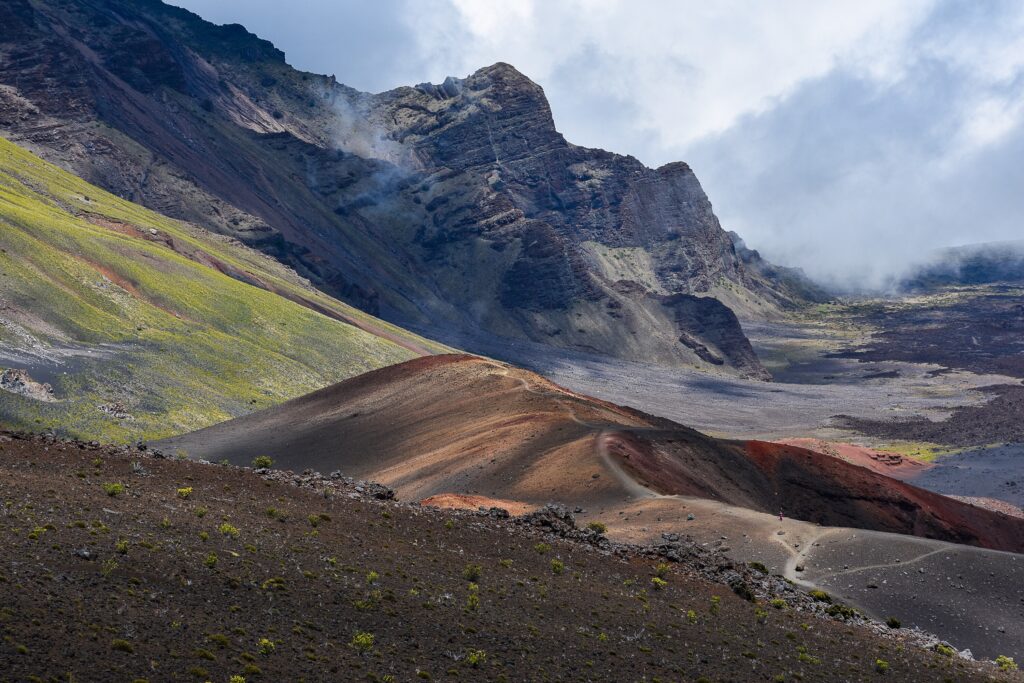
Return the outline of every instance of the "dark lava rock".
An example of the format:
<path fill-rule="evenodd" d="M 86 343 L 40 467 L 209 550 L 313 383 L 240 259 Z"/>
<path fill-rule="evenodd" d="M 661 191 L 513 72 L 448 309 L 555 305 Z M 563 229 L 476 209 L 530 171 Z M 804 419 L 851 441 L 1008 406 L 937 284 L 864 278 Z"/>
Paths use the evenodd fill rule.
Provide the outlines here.
<path fill-rule="evenodd" d="M 558 504 L 549 504 L 544 507 L 516 518 L 519 523 L 543 528 L 564 536 L 577 529 L 574 515 L 569 510 L 566 506 Z"/>

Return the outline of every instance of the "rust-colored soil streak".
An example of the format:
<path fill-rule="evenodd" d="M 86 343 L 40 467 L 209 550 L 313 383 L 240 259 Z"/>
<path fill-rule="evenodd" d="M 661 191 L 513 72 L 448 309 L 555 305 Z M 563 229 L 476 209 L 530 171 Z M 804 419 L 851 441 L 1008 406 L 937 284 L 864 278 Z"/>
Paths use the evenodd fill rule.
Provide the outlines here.
<path fill-rule="evenodd" d="M 255 455 L 270 455 L 278 467 L 343 473 L 388 483 L 407 501 L 456 494 L 538 505 L 555 500 L 583 507 L 589 512 L 612 515 L 642 499 L 681 495 L 696 497 L 832 526 L 855 527 L 915 535 L 1003 550 L 1024 551 L 1024 520 L 972 506 L 912 486 L 845 460 L 799 447 L 759 441 L 741 442 L 715 439 L 672 422 L 570 392 L 533 373 L 490 360 L 466 355 L 427 356 L 363 375 L 273 408 L 165 442 L 166 449 L 181 448 L 194 457 L 248 464 Z"/>
<path fill-rule="evenodd" d="M 867 468 L 875 472 L 901 480 L 909 479 L 932 467 L 930 463 L 912 459 L 897 453 L 889 452 L 849 443 L 834 442 L 811 438 L 795 438 L 779 441 L 779 443 L 803 448 L 841 459 L 852 464 Z"/>
<path fill-rule="evenodd" d="M 535 510 L 537 506 L 514 501 L 490 498 L 482 496 L 451 493 L 444 493 L 429 497 L 419 502 L 422 506 L 446 509 L 473 510 L 495 508 L 503 509 L 515 516 L 522 515 Z"/>
<path fill-rule="evenodd" d="M 164 245 L 176 253 L 198 263 L 215 269 L 223 274 L 259 288 L 281 296 L 293 302 L 336 320 L 346 323 L 373 335 L 390 341 L 417 354 L 428 355 L 433 352 L 423 346 L 372 322 L 370 318 L 362 319 L 344 314 L 339 310 L 323 305 L 314 298 L 267 281 L 246 270 L 242 270 L 217 258 L 204 250 L 160 232 L 144 231 L 131 224 L 113 220 L 96 214 L 84 213 L 83 217 L 94 224 L 128 236 L 144 239 Z M 111 280 L 138 298 L 139 293 L 124 280 L 92 264 Z"/>

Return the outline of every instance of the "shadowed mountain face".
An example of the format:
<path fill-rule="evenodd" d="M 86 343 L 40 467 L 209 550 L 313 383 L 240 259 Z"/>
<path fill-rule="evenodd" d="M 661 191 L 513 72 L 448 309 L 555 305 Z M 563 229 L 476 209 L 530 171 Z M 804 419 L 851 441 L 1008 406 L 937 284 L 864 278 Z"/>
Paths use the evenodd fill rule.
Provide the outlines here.
<path fill-rule="evenodd" d="M 774 515 L 782 508 L 787 516 L 831 526 L 852 527 L 907 534 L 1017 552 L 1024 549 L 1024 521 L 976 508 L 802 448 L 770 443 L 721 441 L 666 420 L 567 391 L 533 373 L 474 356 L 430 356 L 375 371 L 267 410 L 163 442 L 162 448 L 209 460 L 248 464 L 257 455 L 269 455 L 278 467 L 299 470 L 307 468 L 373 479 L 395 487 L 406 501 L 453 493 L 540 505 L 555 499 L 613 515 L 635 501 L 675 501 L 674 496 L 705 498 Z"/>
<path fill-rule="evenodd" d="M 468 77 L 371 95 L 352 90 L 327 77 L 298 72 L 286 64 L 282 52 L 236 25 L 216 27 L 187 12 L 152 0 L 12 0 L 0 6 L 0 133 L 112 192 L 162 212 L 238 238 L 277 257 L 327 291 L 387 319 L 433 332 L 471 348 L 478 332 L 669 365 L 715 366 L 739 375 L 767 378 L 730 308 L 744 315 L 766 315 L 814 293 L 776 277 L 777 272 L 738 256 L 692 171 L 682 162 L 650 170 L 635 159 L 570 144 L 557 132 L 543 90 L 507 64 L 495 64 Z"/>

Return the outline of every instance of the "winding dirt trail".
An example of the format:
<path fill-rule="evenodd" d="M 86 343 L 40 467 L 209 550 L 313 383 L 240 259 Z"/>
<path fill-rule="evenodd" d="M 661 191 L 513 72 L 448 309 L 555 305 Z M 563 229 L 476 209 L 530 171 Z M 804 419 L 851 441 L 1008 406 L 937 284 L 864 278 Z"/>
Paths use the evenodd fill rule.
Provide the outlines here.
<path fill-rule="evenodd" d="M 566 410 L 570 418 L 574 423 L 597 432 L 594 436 L 596 451 L 602 463 L 630 497 L 639 499 L 662 498 L 671 498 L 675 497 L 659 494 L 644 486 L 626 472 L 612 456 L 608 444 L 615 433 L 625 431 L 619 426 L 610 430 L 610 425 L 589 422 L 580 418 L 575 408 L 571 405 L 555 391 L 544 391 L 533 388 L 523 377 L 512 377 L 508 368 L 493 364 L 498 375 L 518 380 L 523 390 L 529 393 L 551 399 Z M 635 431 L 643 431 L 642 427 Z"/>
<path fill-rule="evenodd" d="M 897 561 L 893 562 L 858 566 L 838 571 L 819 574 L 815 575 L 815 579 L 820 582 L 830 579 L 866 571 L 883 569 L 900 568 L 918 563 L 936 554 L 951 552 L 949 548 L 942 547 L 923 553 L 910 559 Z"/>
<path fill-rule="evenodd" d="M 787 540 L 787 536 L 779 535 L 777 531 L 768 537 L 770 541 L 777 543 L 783 547 L 788 556 L 787 560 L 783 568 L 783 576 L 797 584 L 810 588 L 818 588 L 819 586 L 813 582 L 803 578 L 797 570 L 797 567 L 803 567 L 807 562 L 816 543 L 829 534 L 833 530 L 828 528 L 822 528 L 811 532 L 810 536 L 801 536 L 799 549 L 793 547 Z"/>

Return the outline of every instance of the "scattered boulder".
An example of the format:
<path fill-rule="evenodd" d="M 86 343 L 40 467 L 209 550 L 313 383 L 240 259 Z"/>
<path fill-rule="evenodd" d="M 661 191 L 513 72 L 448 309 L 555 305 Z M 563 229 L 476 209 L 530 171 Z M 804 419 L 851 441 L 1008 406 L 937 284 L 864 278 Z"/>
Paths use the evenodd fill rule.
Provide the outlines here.
<path fill-rule="evenodd" d="M 0 376 L 0 389 L 36 400 L 44 402 L 55 402 L 54 390 L 49 383 L 42 383 L 35 381 L 26 369 L 6 368 Z"/>
<path fill-rule="evenodd" d="M 518 517 L 517 521 L 522 524 L 545 528 L 563 536 L 577 529 L 575 517 L 566 506 L 559 504 L 549 504 L 537 510 Z"/>
<path fill-rule="evenodd" d="M 129 411 L 126 405 L 120 401 L 112 401 L 114 402 L 98 405 L 99 409 L 107 415 L 116 419 L 130 421 L 134 420 L 134 416 Z"/>

